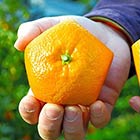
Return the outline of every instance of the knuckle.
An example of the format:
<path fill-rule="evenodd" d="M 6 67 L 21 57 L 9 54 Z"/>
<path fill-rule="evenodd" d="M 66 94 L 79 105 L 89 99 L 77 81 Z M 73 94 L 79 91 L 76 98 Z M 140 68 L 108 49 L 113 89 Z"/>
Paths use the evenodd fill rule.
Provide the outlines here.
<path fill-rule="evenodd" d="M 65 133 L 64 131 L 64 135 L 65 139 L 70 139 L 77 140 L 81 140 L 85 137 L 85 133 L 80 132 L 72 133 L 74 132 L 69 132 Z"/>
<path fill-rule="evenodd" d="M 64 132 L 68 134 L 72 134 L 77 133 L 78 130 L 74 127 L 64 127 Z"/>
<path fill-rule="evenodd" d="M 32 27 L 32 23 L 30 22 L 26 22 L 24 23 L 23 23 L 19 26 L 18 31 L 18 37 L 21 33 L 22 35 L 26 30 L 27 32 L 27 27 L 28 29 Z"/>
<path fill-rule="evenodd" d="M 80 135 L 83 135 L 85 132 L 83 127 L 69 126 L 66 127 L 66 125 L 63 129 L 65 134 L 72 136 L 71 135 L 77 136 Z"/>
<path fill-rule="evenodd" d="M 26 28 L 26 27 L 29 23 L 27 21 L 26 23 L 22 23 L 19 27 L 19 30 Z"/>
<path fill-rule="evenodd" d="M 57 135 L 56 132 L 54 128 L 48 127 L 46 125 L 42 125 L 38 124 L 38 131 L 40 136 L 44 139 L 56 139 L 58 137 L 58 133 Z"/>

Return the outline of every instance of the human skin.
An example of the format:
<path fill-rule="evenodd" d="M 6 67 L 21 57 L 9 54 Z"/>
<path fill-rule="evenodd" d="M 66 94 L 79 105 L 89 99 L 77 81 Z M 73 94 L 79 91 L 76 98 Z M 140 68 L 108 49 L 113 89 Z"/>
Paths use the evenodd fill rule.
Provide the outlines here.
<path fill-rule="evenodd" d="M 110 120 L 112 111 L 122 89 L 128 77 L 130 66 L 131 60 L 130 55 L 130 51 L 129 47 L 125 38 L 121 33 L 110 27 L 102 23 L 92 21 L 84 17 L 78 16 L 60 16 L 58 17 L 44 18 L 29 22 L 21 24 L 18 31 L 18 38 L 16 42 L 15 41 L 15 46 L 18 50 L 23 51 L 28 43 L 44 31 L 62 21 L 68 18 L 76 20 L 80 24 L 95 36 L 103 42 L 106 46 L 112 50 L 114 54 L 114 58 L 112 63 L 108 74 L 101 91 L 97 101 L 92 104 L 88 107 L 81 106 L 77 105 L 64 107 L 60 105 L 52 104 L 48 103 L 44 103 L 36 99 L 33 95 L 31 88 L 26 96 L 22 98 L 19 104 L 19 111 L 22 117 L 26 122 L 30 124 L 34 124 L 38 123 L 38 130 L 41 137 L 46 140 L 54 140 L 58 138 L 62 130 L 64 134 L 65 140 L 83 140 L 85 136 L 89 120 L 95 127 L 100 128 L 105 126 Z"/>

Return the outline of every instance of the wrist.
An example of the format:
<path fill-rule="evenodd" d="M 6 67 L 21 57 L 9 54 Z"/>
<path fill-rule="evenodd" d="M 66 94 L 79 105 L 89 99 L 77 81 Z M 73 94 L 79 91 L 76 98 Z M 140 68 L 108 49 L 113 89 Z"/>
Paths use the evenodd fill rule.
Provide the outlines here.
<path fill-rule="evenodd" d="M 90 17 L 91 20 L 98 22 L 100 22 L 108 26 L 120 34 L 121 37 L 125 39 L 129 46 L 131 46 L 133 43 L 134 42 L 131 36 L 124 27 L 120 25 L 120 24 L 116 22 L 111 19 L 103 17 L 97 17 L 99 16 L 95 17 Z"/>

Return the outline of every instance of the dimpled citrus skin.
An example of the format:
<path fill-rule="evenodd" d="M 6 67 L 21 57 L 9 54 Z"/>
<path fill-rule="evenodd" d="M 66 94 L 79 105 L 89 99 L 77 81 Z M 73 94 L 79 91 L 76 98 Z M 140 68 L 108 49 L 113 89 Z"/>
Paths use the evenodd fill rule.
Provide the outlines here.
<path fill-rule="evenodd" d="M 109 69 L 113 57 L 113 53 L 102 43 L 90 33 L 79 24 L 73 20 L 67 20 L 58 24 L 44 32 L 36 38 L 26 47 L 25 52 L 25 63 L 29 84 L 36 98 L 44 102 L 48 102 L 57 104 L 68 105 L 78 104 L 85 105 L 89 105 L 94 102 L 97 98 L 100 92 L 105 79 Z M 62 63 L 62 55 L 66 54 L 70 55 L 71 60 L 67 63 Z"/>
<path fill-rule="evenodd" d="M 140 86 L 140 38 L 139 40 L 135 42 L 132 46 L 132 51 L 135 64 L 136 71 L 139 83 Z"/>

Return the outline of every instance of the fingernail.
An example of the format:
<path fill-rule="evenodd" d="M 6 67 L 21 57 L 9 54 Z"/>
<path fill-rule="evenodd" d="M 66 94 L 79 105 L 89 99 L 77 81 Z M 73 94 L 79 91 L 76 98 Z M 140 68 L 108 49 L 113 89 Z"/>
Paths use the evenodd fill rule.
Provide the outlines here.
<path fill-rule="evenodd" d="M 17 50 L 22 51 L 23 51 L 25 46 L 26 46 L 26 43 L 23 37 L 18 37 L 16 41 L 15 42 L 14 46 Z"/>
<path fill-rule="evenodd" d="M 35 112 L 36 109 L 32 107 L 34 106 L 30 103 L 30 105 L 27 103 L 23 105 L 24 110 L 28 113 L 32 113 Z"/>
<path fill-rule="evenodd" d="M 20 40 L 19 42 L 19 39 L 17 39 L 14 45 L 14 46 L 17 50 L 22 51 L 23 49 L 19 46 L 22 46 L 23 42 L 22 44 Z"/>
<path fill-rule="evenodd" d="M 57 120 L 61 118 L 63 113 L 63 111 L 57 106 L 47 105 L 46 107 L 46 111 L 45 112 L 48 119 L 53 120 Z"/>
<path fill-rule="evenodd" d="M 76 120 L 78 117 L 78 110 L 74 107 L 66 107 L 65 110 L 65 117 L 66 121 L 72 122 Z"/>
<path fill-rule="evenodd" d="M 93 107 L 93 108 L 92 112 L 91 112 L 94 117 L 99 117 L 103 115 L 103 110 L 101 105 L 99 104 L 95 104 Z"/>

